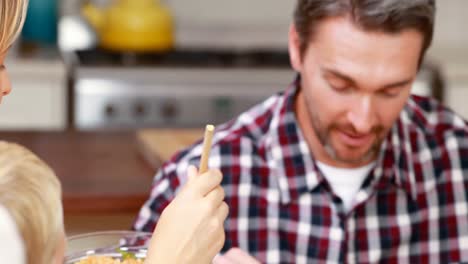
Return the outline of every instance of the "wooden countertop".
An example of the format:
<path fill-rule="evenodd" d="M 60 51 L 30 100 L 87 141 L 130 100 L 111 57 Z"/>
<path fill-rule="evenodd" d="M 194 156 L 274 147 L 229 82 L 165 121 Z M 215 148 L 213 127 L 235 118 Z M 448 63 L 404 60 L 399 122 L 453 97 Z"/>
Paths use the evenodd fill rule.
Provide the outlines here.
<path fill-rule="evenodd" d="M 155 170 L 142 158 L 134 132 L 71 132 L 0 132 L 0 139 L 19 143 L 29 148 L 39 156 L 53 168 L 60 179 L 63 187 L 63 199 L 65 213 L 101 213 L 124 212 L 137 212 L 149 195 L 151 185 Z"/>
<path fill-rule="evenodd" d="M 137 131 L 136 136 L 140 151 L 142 155 L 153 168 L 158 169 L 163 162 L 169 159 L 178 151 L 194 143 L 198 140 L 201 140 L 203 136 L 204 130 L 202 129 L 192 128 L 194 129 L 145 129 Z"/>

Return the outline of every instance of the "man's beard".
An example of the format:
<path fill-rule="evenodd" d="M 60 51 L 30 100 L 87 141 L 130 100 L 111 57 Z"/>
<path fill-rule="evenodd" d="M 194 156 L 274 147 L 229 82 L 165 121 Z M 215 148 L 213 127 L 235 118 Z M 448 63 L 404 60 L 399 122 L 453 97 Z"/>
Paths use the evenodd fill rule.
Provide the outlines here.
<path fill-rule="evenodd" d="M 384 128 L 381 126 L 372 127 L 371 131 L 375 136 L 374 141 L 366 152 L 362 155 L 358 157 L 349 157 L 349 158 L 341 156 L 338 152 L 333 146 L 330 136 L 333 130 L 344 131 L 352 131 L 352 133 L 355 133 L 355 129 L 350 125 L 341 125 L 336 123 L 332 123 L 329 127 L 324 127 L 318 116 L 316 114 L 310 113 L 312 127 L 319 141 L 322 145 L 329 156 L 336 161 L 349 164 L 361 164 L 367 161 L 369 161 L 376 157 L 382 143 L 384 139 L 383 134 Z"/>

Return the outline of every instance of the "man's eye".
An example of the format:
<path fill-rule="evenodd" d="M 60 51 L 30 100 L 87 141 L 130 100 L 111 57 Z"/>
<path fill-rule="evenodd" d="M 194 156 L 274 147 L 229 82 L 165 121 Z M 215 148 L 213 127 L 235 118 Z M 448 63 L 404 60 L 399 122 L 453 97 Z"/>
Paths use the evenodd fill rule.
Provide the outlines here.
<path fill-rule="evenodd" d="M 351 87 L 342 85 L 334 85 L 330 84 L 330 87 L 334 90 L 338 92 L 343 93 L 351 91 Z"/>
<path fill-rule="evenodd" d="M 391 88 L 393 89 L 383 90 L 381 93 L 382 96 L 390 98 L 395 97 L 397 97 L 400 93 L 400 89 L 395 88 Z"/>

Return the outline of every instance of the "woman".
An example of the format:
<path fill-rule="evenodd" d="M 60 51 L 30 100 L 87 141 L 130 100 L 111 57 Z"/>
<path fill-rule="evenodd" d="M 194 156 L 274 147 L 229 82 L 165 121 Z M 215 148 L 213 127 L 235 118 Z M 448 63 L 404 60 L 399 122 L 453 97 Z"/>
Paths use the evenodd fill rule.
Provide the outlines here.
<path fill-rule="evenodd" d="M 17 263 L 40 264 L 63 263 L 65 240 L 61 199 L 61 187 L 59 181 L 48 166 L 28 150 L 15 144 L 0 142 L 0 246 L 8 244 L 9 250 L 0 250 L 0 259 L 7 260 L 11 264 Z M 199 176 L 196 167 L 190 167 L 188 173 L 189 179 L 185 186 L 162 214 L 153 235 L 146 263 L 209 263 L 220 250 L 224 243 L 223 223 L 229 211 L 224 200 L 224 192 L 220 185 L 222 177 L 221 172 L 212 170 Z M 0 100 L 11 92 L 11 87 L 4 63 L 5 57 L 9 48 L 19 34 L 24 21 L 27 7 L 27 0 L 0 0 Z"/>
<path fill-rule="evenodd" d="M 0 5 L 0 103 L 2 98 L 10 93 L 11 89 L 11 85 L 4 63 L 8 50 L 21 31 L 21 29 L 24 23 L 27 7 L 27 0 L 15 0 L 11 1 L 5 0 L 1 0 Z"/>

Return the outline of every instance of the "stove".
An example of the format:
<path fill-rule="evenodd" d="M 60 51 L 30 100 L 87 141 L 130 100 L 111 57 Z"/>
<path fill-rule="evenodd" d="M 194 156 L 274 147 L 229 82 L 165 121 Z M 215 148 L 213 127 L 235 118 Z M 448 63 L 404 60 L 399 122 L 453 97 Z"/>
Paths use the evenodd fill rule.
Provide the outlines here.
<path fill-rule="evenodd" d="M 295 74 L 290 66 L 287 50 L 261 49 L 257 50 L 215 49 L 180 49 L 165 53 L 138 54 L 132 53 L 116 53 L 98 49 L 74 52 L 74 69 L 72 91 L 72 125 L 79 130 L 114 129 L 126 130 L 153 127 L 202 127 L 208 123 L 216 124 L 225 122 L 276 92 L 283 90 L 293 81 Z M 442 101 L 443 83 L 439 69 L 434 65 L 425 62 L 413 86 L 413 93 L 423 95 L 433 96 Z"/>
<path fill-rule="evenodd" d="M 152 67 L 159 68 L 164 67 L 187 68 L 274 68 L 284 69 L 289 67 L 289 56 L 287 51 L 275 50 L 247 50 L 237 51 L 199 49 L 192 49 L 174 50 L 169 52 L 159 53 L 126 53 L 114 52 L 98 49 L 88 50 L 77 51 L 77 55 L 81 66 L 98 67 Z"/>
<path fill-rule="evenodd" d="M 142 54 L 128 53 L 115 53 L 103 50 L 95 49 L 74 52 L 74 69 L 72 90 L 72 123 L 77 130 L 114 129 L 131 129 L 151 127 L 201 127 L 208 123 L 218 124 L 226 121 L 276 92 L 284 89 L 293 79 L 295 74 L 290 67 L 287 51 L 277 50 L 259 50 L 239 51 L 191 49 L 177 50 L 165 53 Z"/>

